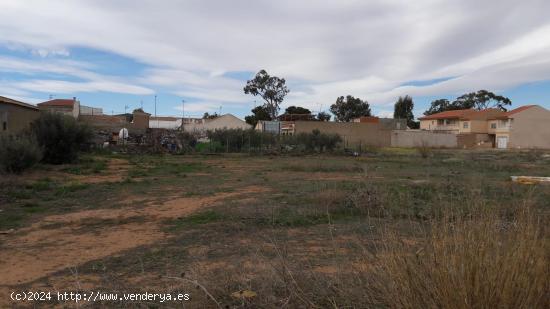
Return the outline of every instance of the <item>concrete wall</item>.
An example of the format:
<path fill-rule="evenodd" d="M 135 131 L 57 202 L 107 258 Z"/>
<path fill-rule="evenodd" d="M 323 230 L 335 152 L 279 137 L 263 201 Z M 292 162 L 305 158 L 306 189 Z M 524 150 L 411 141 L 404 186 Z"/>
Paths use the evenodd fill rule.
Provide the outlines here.
<path fill-rule="evenodd" d="M 19 133 L 25 129 L 29 127 L 29 124 L 40 116 L 39 110 L 8 103 L 0 102 L 0 134 L 15 134 Z M 4 122 L 6 122 L 6 130 L 4 130 Z"/>
<path fill-rule="evenodd" d="M 452 133 L 440 133 L 418 130 L 412 130 L 404 131 L 394 130 L 391 135 L 391 147 L 398 147 L 411 148 L 425 146 L 425 147 L 444 148 L 456 148 L 458 144 L 457 143 L 457 135 Z"/>
<path fill-rule="evenodd" d="M 176 130 L 180 128 L 181 126 L 181 119 L 167 120 L 158 119 L 150 118 L 149 121 L 149 127 L 152 128 L 168 129 L 172 130 Z"/>
<path fill-rule="evenodd" d="M 550 149 L 550 111 L 547 110 L 539 106 L 534 106 L 516 114 L 512 115 L 513 119 L 512 126 L 510 132 L 510 138 L 508 144 L 508 148 L 537 148 Z"/>
<path fill-rule="evenodd" d="M 81 105 L 80 106 L 80 115 L 102 115 L 103 113 L 103 112 L 102 108 L 98 108 Z"/>
<path fill-rule="evenodd" d="M 369 146 L 389 147 L 391 144 L 391 130 L 385 130 L 381 128 L 380 124 L 376 123 L 332 122 L 311 121 L 295 121 L 295 134 L 304 133 L 310 133 L 316 129 L 323 133 L 331 133 L 340 135 L 342 138 L 344 147 L 351 148 Z"/>

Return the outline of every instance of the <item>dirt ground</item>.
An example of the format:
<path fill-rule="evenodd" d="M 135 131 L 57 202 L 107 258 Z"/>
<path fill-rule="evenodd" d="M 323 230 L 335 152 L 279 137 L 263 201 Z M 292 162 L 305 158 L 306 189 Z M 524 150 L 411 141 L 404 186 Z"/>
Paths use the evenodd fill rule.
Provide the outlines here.
<path fill-rule="evenodd" d="M 477 182 L 486 187 L 490 198 L 508 200 L 507 196 L 498 197 L 500 189 L 511 187 L 508 178 L 511 174 L 543 175 L 549 172 L 545 158 L 534 164 L 528 157 L 521 160 L 502 157 L 480 170 L 479 162 L 470 161 L 466 153 L 450 163 L 449 154 L 443 153 L 440 158 L 424 160 L 415 154 L 381 155 L 363 158 L 313 156 L 308 158 L 227 156 L 223 157 L 178 156 L 168 157 L 93 157 L 106 162 L 100 171 L 88 172 L 78 165 L 35 171 L 3 180 L 0 214 L 6 217 L 0 229 L 0 307 L 32 306 L 32 303 L 18 303 L 10 300 L 9 293 L 20 290 L 69 291 L 101 290 L 106 291 L 191 291 L 191 307 L 215 307 L 219 304 L 234 307 L 276 307 L 299 303 L 313 305 L 308 301 L 322 296 L 307 291 L 300 280 L 313 280 L 316 292 L 330 294 L 330 289 L 365 279 L 376 262 L 375 256 L 380 242 L 378 231 L 381 225 L 395 227 L 405 235 L 403 239 L 413 247 L 418 241 L 414 231 L 417 223 L 398 218 L 422 217 L 433 210 L 427 206 L 437 202 L 427 192 L 446 182 Z M 549 187 L 537 186 L 535 201 L 545 207 L 544 200 L 550 196 Z M 399 207 L 384 210 L 384 216 L 374 215 L 379 208 L 378 201 L 388 201 Z M 50 301 L 43 306 L 71 306 L 95 307 L 98 303 L 62 304 Z M 515 197 L 533 189 L 513 188 Z M 327 286 L 321 284 L 327 277 L 337 283 Z M 182 307 L 177 302 L 161 307 Z M 290 287 L 298 288 L 298 292 L 289 292 Z M 350 198 L 354 193 L 361 201 Z M 148 303 L 132 303 L 138 307 Z"/>

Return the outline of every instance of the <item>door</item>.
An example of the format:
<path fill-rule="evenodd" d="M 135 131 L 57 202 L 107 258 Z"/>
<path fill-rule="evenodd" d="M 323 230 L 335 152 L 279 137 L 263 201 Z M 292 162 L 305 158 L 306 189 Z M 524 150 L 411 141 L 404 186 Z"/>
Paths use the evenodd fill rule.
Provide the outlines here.
<path fill-rule="evenodd" d="M 499 136 L 497 139 L 497 148 L 502 149 L 506 149 L 507 147 L 508 137 L 504 136 Z"/>

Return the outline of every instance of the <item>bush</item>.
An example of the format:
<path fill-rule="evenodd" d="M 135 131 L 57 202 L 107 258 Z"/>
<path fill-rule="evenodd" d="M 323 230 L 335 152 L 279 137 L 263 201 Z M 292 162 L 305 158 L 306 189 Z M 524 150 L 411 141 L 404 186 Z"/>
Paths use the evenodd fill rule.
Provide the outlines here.
<path fill-rule="evenodd" d="M 411 245 L 411 241 L 406 242 L 396 235 L 386 235 L 384 241 L 386 250 L 382 255 L 380 270 L 383 276 L 376 281 L 382 302 L 393 308 L 542 308 L 547 306 L 550 270 L 547 257 L 548 243 L 545 238 L 545 228 L 531 209 L 521 209 L 511 221 L 498 215 L 494 210 L 484 210 L 470 216 L 449 216 L 435 220 L 420 245 Z"/>
<path fill-rule="evenodd" d="M 432 150 L 427 144 L 423 142 L 417 149 L 418 153 L 420 154 L 422 158 L 427 158 L 431 156 L 432 154 Z"/>
<path fill-rule="evenodd" d="M 42 152 L 35 139 L 29 136 L 13 137 L 5 136 L 0 138 L 0 168 L 3 172 L 20 174 L 24 170 L 31 167 L 41 160 L 42 156 Z"/>
<path fill-rule="evenodd" d="M 222 152 L 263 151 L 268 150 L 284 150 L 288 151 L 293 150 L 313 152 L 320 152 L 333 151 L 342 140 L 339 135 L 322 133 L 318 130 L 313 130 L 312 133 L 301 133 L 294 136 L 283 135 L 279 135 L 268 132 L 262 132 L 251 129 L 250 130 L 234 129 L 229 129 L 208 131 L 207 136 L 216 146 L 209 151 Z"/>
<path fill-rule="evenodd" d="M 303 145 L 307 150 L 312 151 L 324 152 L 325 151 L 333 151 L 339 143 L 343 142 L 341 138 L 338 134 L 332 134 L 322 133 L 316 129 L 309 133 L 301 133 L 296 136 L 296 140 L 299 145 Z"/>
<path fill-rule="evenodd" d="M 38 144 L 43 148 L 43 161 L 47 163 L 58 164 L 73 162 L 78 158 L 78 152 L 86 148 L 90 143 L 92 135 L 90 130 L 87 126 L 77 122 L 74 118 L 54 113 L 44 113 L 30 125 L 32 132 L 36 137 Z"/>

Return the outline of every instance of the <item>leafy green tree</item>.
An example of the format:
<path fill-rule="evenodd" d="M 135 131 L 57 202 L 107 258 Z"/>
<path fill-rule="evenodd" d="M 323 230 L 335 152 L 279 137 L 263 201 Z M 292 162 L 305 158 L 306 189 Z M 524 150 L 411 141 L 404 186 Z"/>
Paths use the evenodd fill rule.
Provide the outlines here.
<path fill-rule="evenodd" d="M 263 120 L 272 120 L 275 118 L 272 118 L 270 114 L 268 109 L 264 106 L 258 106 L 253 109 L 250 111 L 254 114 L 245 117 L 245 121 L 249 124 L 255 127 L 258 121 Z"/>
<path fill-rule="evenodd" d="M 356 98 L 350 95 L 345 96 L 347 97 L 342 96 L 337 98 L 336 102 L 330 106 L 330 110 L 335 116 L 336 121 L 345 122 L 349 122 L 355 118 L 366 116 L 371 116 L 371 112 L 370 107 L 367 101 L 364 101 L 359 98 Z"/>
<path fill-rule="evenodd" d="M 511 105 L 512 103 L 510 99 L 506 97 L 502 96 L 486 90 L 481 90 L 465 94 L 457 98 L 452 104 L 463 109 L 473 108 L 477 110 L 481 110 L 491 108 L 496 108 L 505 111 L 507 110 L 506 107 Z"/>
<path fill-rule="evenodd" d="M 413 115 L 414 104 L 413 100 L 410 96 L 406 95 L 404 98 L 400 96 L 394 106 L 394 113 L 393 117 L 396 119 L 405 119 L 407 122 L 407 126 L 412 129 L 416 129 L 419 128 L 419 123 L 414 120 L 414 113 Z"/>
<path fill-rule="evenodd" d="M 465 109 L 472 109 L 481 110 L 489 108 L 495 108 L 506 111 L 508 106 L 511 106 L 512 102 L 509 98 L 499 95 L 497 95 L 492 92 L 485 90 L 478 90 L 480 91 L 468 93 L 458 97 L 455 101 L 451 102 L 446 99 L 439 99 L 432 102 L 429 109 L 423 114 L 429 115 L 445 111 Z"/>
<path fill-rule="evenodd" d="M 332 116 L 328 113 L 324 112 L 319 112 L 317 115 L 317 120 L 322 121 L 330 121 L 331 117 Z"/>
<path fill-rule="evenodd" d="M 450 100 L 444 99 L 439 99 L 432 101 L 428 110 L 424 112 L 424 115 L 430 115 L 438 113 L 445 111 L 459 109 L 454 107 L 453 107 L 449 101 Z"/>
<path fill-rule="evenodd" d="M 271 119 L 275 119 L 277 116 L 280 108 L 280 104 L 282 103 L 285 96 L 289 93 L 289 89 L 285 85 L 286 82 L 284 78 L 280 78 L 275 76 L 271 76 L 264 70 L 262 70 L 257 73 L 253 79 L 247 81 L 247 85 L 243 89 L 245 94 L 251 94 L 254 96 L 260 96 L 264 101 L 264 107 L 269 113 Z"/>
<path fill-rule="evenodd" d="M 290 106 L 285 109 L 285 113 L 288 114 L 311 114 L 311 112 L 309 109 L 297 106 Z"/>

